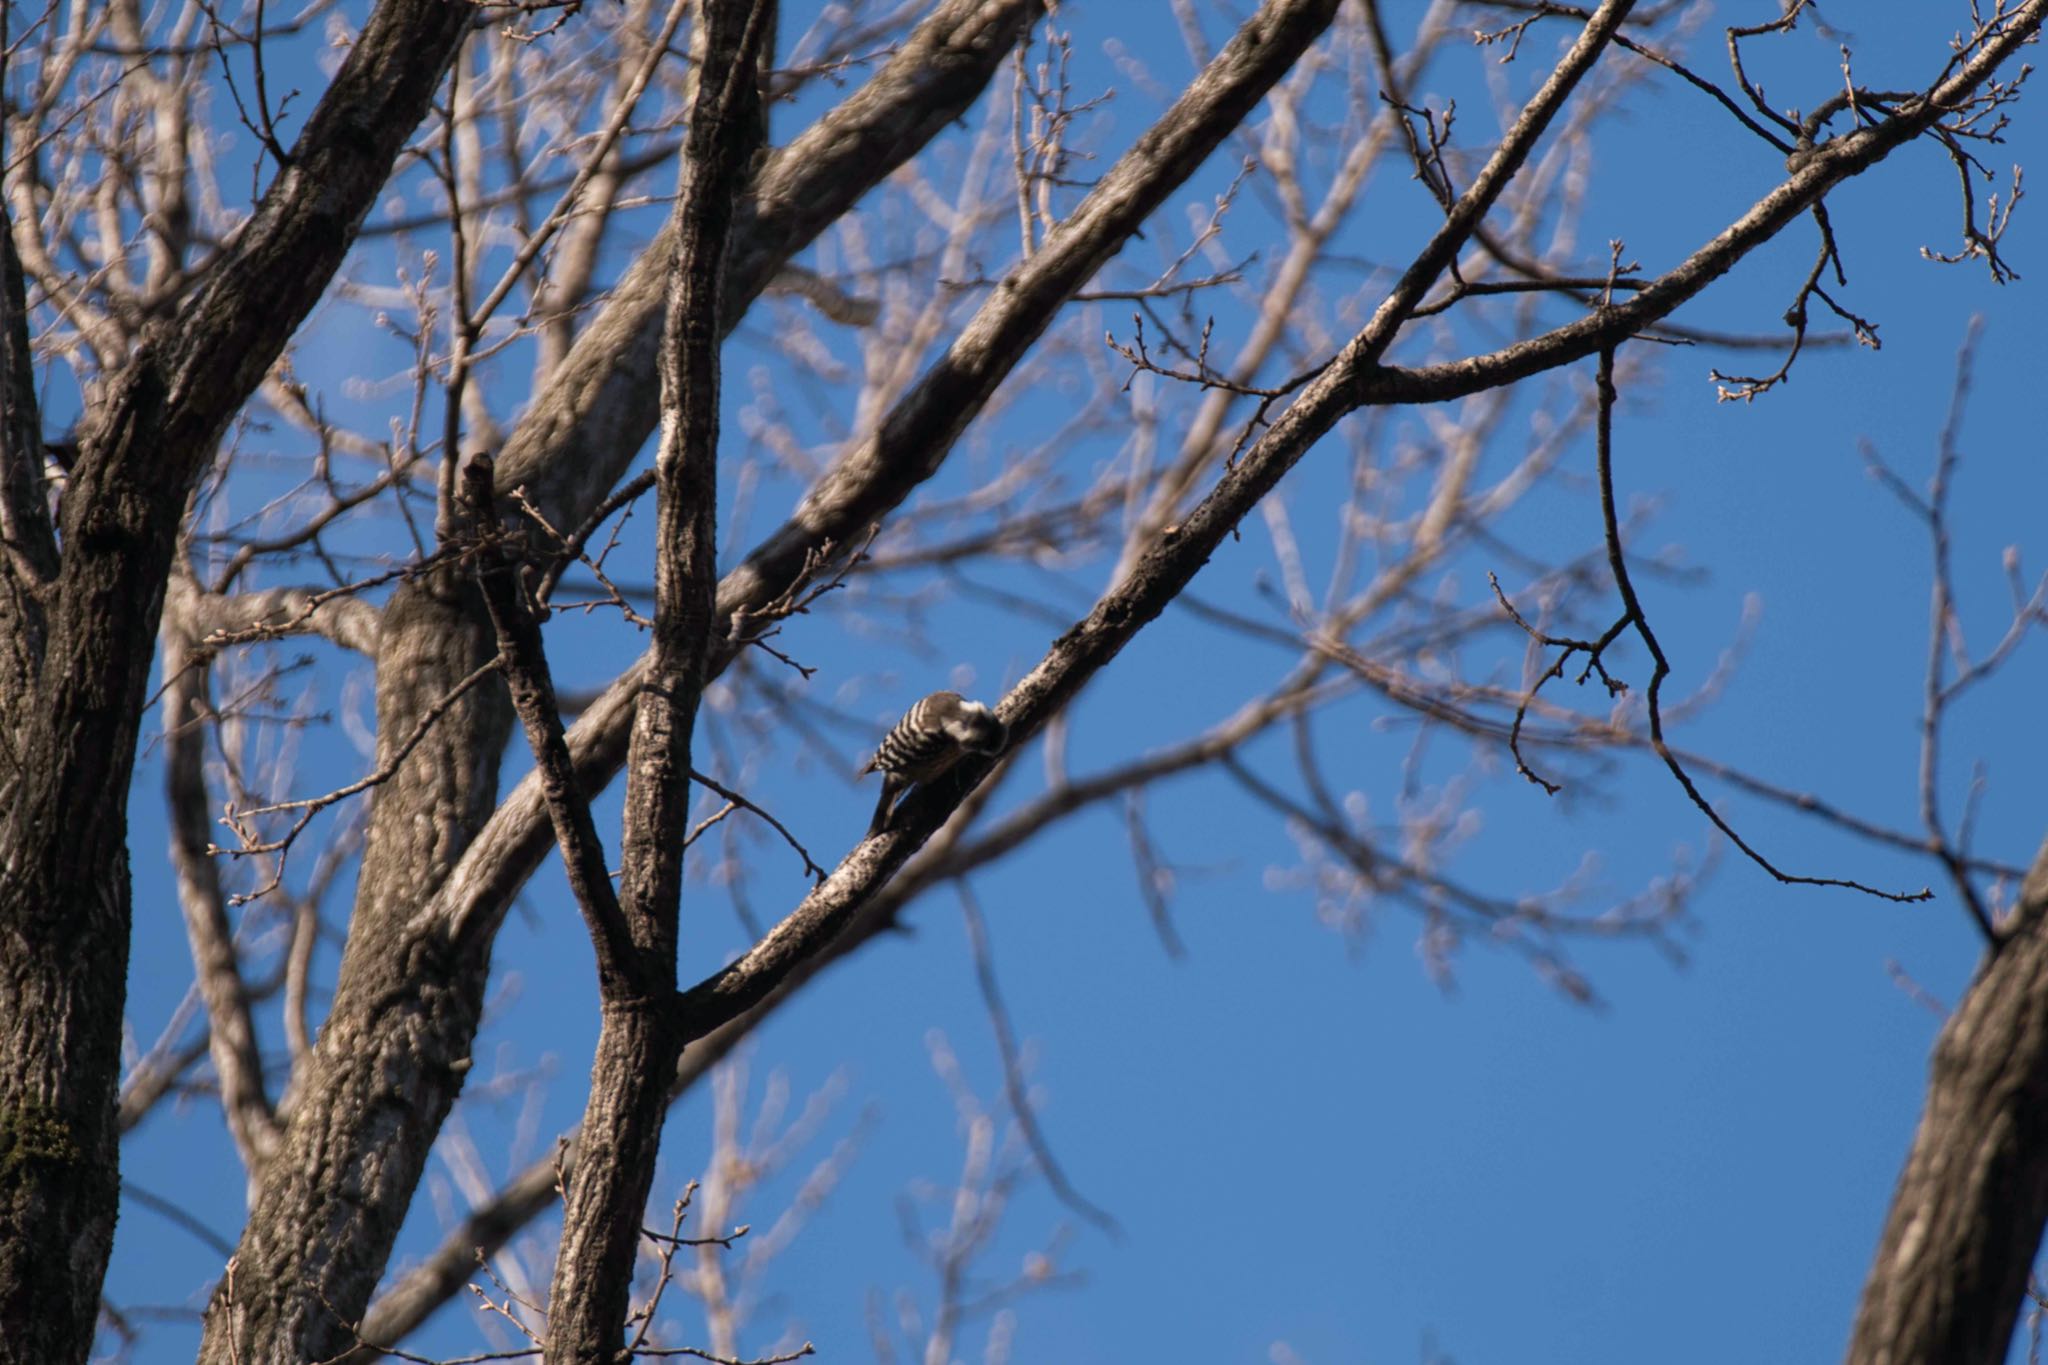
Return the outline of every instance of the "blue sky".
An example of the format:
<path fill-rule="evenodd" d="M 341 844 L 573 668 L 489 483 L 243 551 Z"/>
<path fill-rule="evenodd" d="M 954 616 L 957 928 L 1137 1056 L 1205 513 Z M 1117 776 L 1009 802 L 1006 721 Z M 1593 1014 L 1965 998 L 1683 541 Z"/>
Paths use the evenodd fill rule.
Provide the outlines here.
<path fill-rule="evenodd" d="M 1118 1219 L 1120 1240 L 1077 1223 L 1036 1180 L 1019 1189 L 983 1267 L 1006 1280 L 1064 1224 L 1057 1265 L 1083 1279 L 1015 1303 L 1015 1360 L 1414 1362 L 1432 1347 L 1464 1365 L 1814 1361 L 1838 1355 L 1920 1101 L 1937 1016 L 1894 981 L 1892 964 L 1943 1002 L 1965 988 L 1978 941 L 1952 895 L 1905 907 L 1837 891 L 1780 886 L 1727 849 L 1693 905 L 1681 966 L 1639 943 L 1587 944 L 1575 956 L 1604 1003 L 1577 1006 L 1511 954 L 1468 945 L 1446 990 L 1424 972 L 1412 913 L 1378 907 L 1351 938 L 1318 923 L 1310 898 L 1275 883 L 1300 857 L 1278 823 L 1213 773 L 1156 788 L 1146 816 L 1179 877 L 1172 908 L 1186 959 L 1166 957 L 1139 901 L 1122 822 L 1107 812 L 1073 821 L 975 881 L 1050 1140 L 1074 1185 Z M 1956 240 L 1953 172 L 1933 146 L 1910 148 L 1830 199 L 1852 283 L 1838 298 L 1882 324 L 1883 350 L 1815 350 L 1783 387 L 1752 404 L 1717 404 L 1706 368 L 1754 361 L 1672 350 L 1627 394 L 1615 437 L 1622 495 L 1656 500 L 1642 549 L 1673 545 L 1704 577 L 1644 588 L 1682 694 L 1708 676 L 1755 603 L 1753 635 L 1725 692 L 1675 736 L 1683 743 L 1896 828 L 1912 829 L 1929 578 L 1925 533 L 1862 467 L 1866 440 L 1915 486 L 1930 471 L 1968 318 L 1985 319 L 1955 498 L 1956 578 L 1970 640 L 1986 649 L 2008 615 L 2000 555 L 2016 543 L 2040 573 L 2047 331 L 2031 280 L 1996 287 L 1980 265 L 1938 266 L 1917 253 Z M 1000 1106 L 1000 1069 L 952 895 L 940 892 L 913 908 L 914 931 L 836 968 L 758 1033 L 745 1058 L 755 1095 L 780 1075 L 799 1099 L 837 1080 L 844 1093 L 805 1152 L 742 1215 L 765 1227 L 840 1138 L 860 1134 L 846 1177 L 771 1270 L 744 1350 L 809 1338 L 827 1360 L 868 1359 L 867 1295 L 932 1297 L 932 1278 L 905 1249 L 897 1210 L 906 1190 L 955 1177 L 961 1122 L 930 1057 L 939 1035 L 985 1102 Z M 553 867 L 537 876 L 499 943 L 493 1006 L 460 1122 L 496 1178 L 519 1169 L 579 1115 L 595 1023 L 588 943 Z M 1783 173 L 1694 93 L 1666 80 L 1635 91 L 1598 142 L 1580 237 L 1595 260 L 1610 236 L 1653 273 L 1720 229 Z M 1459 873 L 1508 894 L 1547 887 L 1594 855 L 1597 883 L 1617 898 L 1710 842 L 1704 821 L 1659 768 L 1630 762 L 1594 801 L 1550 801 L 1503 766 L 1469 796 L 1480 827 L 1459 854 Z M 1285 669 L 1289 658 L 1171 612 L 1087 691 L 1071 718 L 1074 768 L 1104 767 L 1219 718 Z M 851 605 L 793 623 L 787 642 L 822 673 L 812 685 L 881 725 L 960 666 L 985 698 L 1030 668 L 1056 632 L 954 605 L 932 614 L 935 659 L 876 658 Z M 1951 810 L 1984 764 L 1978 849 L 2023 864 L 2043 835 L 2048 745 L 2036 723 L 2048 645 L 2033 640 L 1953 717 L 1942 781 Z M 1167 6 L 1066 4 L 1078 89 L 1120 88 L 1086 135 L 1106 161 L 1158 110 L 1104 52 L 1109 36 L 1177 89 L 1191 71 Z M 189 979 L 151 758 L 136 775 L 133 1027 L 153 1038 Z M 154 1116 L 123 1152 L 128 1180 L 187 1204 L 232 1239 L 243 1184 L 209 1098 Z M 1918 888 L 1933 869 L 1707 783 L 1731 821 L 1789 870 Z M 125 1208 L 108 1291 L 123 1303 L 201 1304 L 220 1256 L 133 1202 Z M 1812 257 L 1812 230 L 1800 224 L 1680 316 L 1698 326 L 1769 331 Z M 1888 4 L 1857 11 L 1858 78 L 1906 86 L 1937 61 L 1964 7 Z M 759 774 L 759 790 L 822 858 L 853 845 L 873 796 L 835 775 L 785 764 Z M 1411 732 L 1353 702 L 1323 727 L 1328 768 L 1381 809 Z M 1385 263 L 1420 244 L 1431 213 L 1417 186 L 1388 174 L 1337 247 Z M 1340 430 L 1280 488 L 1313 567 L 1331 553 L 1326 507 L 1347 459 Z M 1593 545 L 1599 523 L 1582 482 L 1518 509 L 1513 534 L 1551 553 Z M 1204 596 L 1250 606 L 1276 558 L 1256 516 L 1195 583 Z M 686 910 L 685 977 L 716 966 L 745 942 L 721 894 L 693 888 Z M 674 1110 L 656 1188 L 662 1202 L 702 1167 L 711 1122 L 705 1092 Z M 1807 29 L 1759 61 L 1773 92 L 1825 88 L 1839 42 Z M 394 1264 L 432 1247 L 463 1193 L 437 1162 Z M 1441 65 L 1473 142 L 1487 123 L 1485 56 L 1454 48 Z M 793 858 L 761 842 L 752 876 L 757 909 L 771 915 L 803 889 Z M 555 636 L 597 677 L 637 647 L 616 621 Z M 448 1356 L 480 1348 L 473 1312 L 452 1305 L 411 1349 Z M 2042 121 L 2025 103 L 1995 165 L 2039 158 Z M 1487 561 L 1474 551 L 1431 587 L 1482 604 Z M 963 461 L 1045 434 L 1027 403 Z M 1525 92 L 1562 32 L 1538 28 L 1505 80 Z M 1728 6 L 1709 18 L 1691 50 L 1709 68 L 1724 25 L 1776 8 Z M 530 1098 L 483 1095 L 491 1078 L 535 1067 L 552 1079 Z M 315 325 L 353 358 L 381 354 L 332 308 Z M 2042 238 L 2023 207 L 2007 253 L 2031 277 Z M 727 352 L 730 387 L 771 354 L 743 332 Z M 144 1359 L 189 1356 L 191 1330 L 152 1327 Z M 1285 738 L 1250 747 L 1255 769 L 1285 772 Z M 780 518 L 788 490 L 767 485 L 751 525 Z M 1235 169 L 1221 154 L 1192 189 L 1213 195 Z M 1591 441 L 1577 442 L 1566 464 L 1590 478 Z M 1389 27 L 1410 33 L 1417 6 L 1398 4 Z M 1039 787 L 1035 765 L 998 808 Z M 981 1358 L 982 1326 L 954 1354 Z M 812 110 L 778 113 L 782 138 Z M 1646 681 L 1640 650 L 1616 662 Z"/>

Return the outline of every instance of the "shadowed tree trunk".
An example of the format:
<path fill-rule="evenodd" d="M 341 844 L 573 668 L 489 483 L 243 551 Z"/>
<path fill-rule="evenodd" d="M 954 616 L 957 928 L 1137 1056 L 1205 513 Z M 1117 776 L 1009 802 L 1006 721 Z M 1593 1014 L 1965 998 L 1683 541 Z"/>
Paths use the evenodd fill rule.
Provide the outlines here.
<path fill-rule="evenodd" d="M 1858 1312 L 1847 1359 L 1854 1365 L 1995 1364 L 2006 1359 L 2048 1216 L 2048 839 L 2044 841 L 2022 888 L 2017 911 L 1939 1035 L 1931 1067 L 1926 1105 L 1888 1215 Z"/>
<path fill-rule="evenodd" d="M 130 926 L 127 802 L 155 633 L 187 500 L 227 422 L 253 391 L 336 271 L 403 142 L 422 117 L 468 23 L 468 10 L 441 0 L 385 0 L 357 40 L 257 211 L 202 288 L 170 322 L 153 327 L 89 407 L 58 533 L 62 551 L 52 564 L 34 509 L 10 497 L 6 589 L 9 672 L 33 680 L 0 696 L 0 764 L 0 1177 L 0 1359 L 44 1364 L 85 1359 L 92 1343 L 119 1190 L 115 1105 Z M 8 252 L 8 488 L 37 452 L 22 443 L 35 418 L 20 389 L 23 324 L 13 251 Z"/>

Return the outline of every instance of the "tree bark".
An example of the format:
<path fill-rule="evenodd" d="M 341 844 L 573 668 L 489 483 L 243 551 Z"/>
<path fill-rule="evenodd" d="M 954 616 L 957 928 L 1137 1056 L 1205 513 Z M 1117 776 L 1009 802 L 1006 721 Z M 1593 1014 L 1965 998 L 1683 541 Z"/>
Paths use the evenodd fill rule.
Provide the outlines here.
<path fill-rule="evenodd" d="M 26 697 L 33 688 L 44 648 L 46 620 L 45 587 L 57 574 L 59 558 L 44 488 L 44 448 L 30 347 L 25 282 L 7 206 L 0 201 L 0 697 Z M 0 725 L 20 719 L 0 703 Z M 0 123 L 0 156 L 5 152 L 4 123 Z"/>
<path fill-rule="evenodd" d="M 118 1199 L 116 1095 L 131 913 L 126 832 L 127 800 L 156 628 L 187 497 L 223 430 L 324 291 L 405 139 L 424 113 L 469 19 L 467 8 L 440 0 L 388 0 L 374 12 L 250 221 L 176 318 L 149 329 L 126 366 L 91 407 L 62 515 L 58 571 L 36 594 L 46 615 L 33 649 L 34 683 L 0 697 L 0 732 L 11 740 L 0 782 L 0 1146 L 0 1361 L 82 1361 L 90 1351 Z M 8 655 L 22 659 L 21 622 L 10 612 Z M 23 576 L 12 554 L 4 570 L 15 585 Z"/>
<path fill-rule="evenodd" d="M 601 975 L 602 1020 L 575 1177 L 569 1186 L 551 1296 L 545 1357 L 550 1365 L 608 1365 L 617 1357 L 630 1299 L 634 1262 L 682 1040 L 671 1006 L 676 984 L 684 837 L 688 827 L 694 725 L 710 666 L 717 582 L 715 523 L 726 265 L 737 200 L 761 125 L 755 69 L 775 0 L 707 0 L 701 9 L 703 68 L 694 102 L 679 189 L 661 356 L 662 429 L 657 459 L 656 607 L 648 681 L 639 696 L 629 758 L 620 890 L 632 970 Z M 560 769 L 569 767 L 566 744 L 559 750 Z"/>
<path fill-rule="evenodd" d="M 2048 1215 L 2048 839 L 2044 841 L 2024 883 L 2018 912 L 1938 1036 L 1931 1068 L 1926 1106 L 1897 1187 L 1860 1304 L 1847 1356 L 1852 1365 L 1996 1365 L 2006 1359 Z"/>

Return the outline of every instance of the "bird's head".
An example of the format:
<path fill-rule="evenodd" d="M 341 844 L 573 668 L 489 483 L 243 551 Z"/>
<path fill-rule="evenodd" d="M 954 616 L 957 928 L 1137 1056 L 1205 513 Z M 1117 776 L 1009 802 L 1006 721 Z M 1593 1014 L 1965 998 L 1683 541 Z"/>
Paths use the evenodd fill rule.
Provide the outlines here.
<path fill-rule="evenodd" d="M 963 701 L 943 723 L 946 733 L 965 750 L 980 754 L 996 754 L 1005 746 L 1008 728 L 992 709 L 978 702 Z"/>

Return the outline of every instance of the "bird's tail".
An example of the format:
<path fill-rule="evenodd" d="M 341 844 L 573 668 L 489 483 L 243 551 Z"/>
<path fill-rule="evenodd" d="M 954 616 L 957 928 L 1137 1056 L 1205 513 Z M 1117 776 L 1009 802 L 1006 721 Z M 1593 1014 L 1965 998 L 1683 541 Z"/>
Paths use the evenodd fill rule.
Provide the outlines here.
<path fill-rule="evenodd" d="M 866 837 L 871 839 L 882 833 L 887 825 L 895 792 L 891 784 L 885 779 Z"/>

